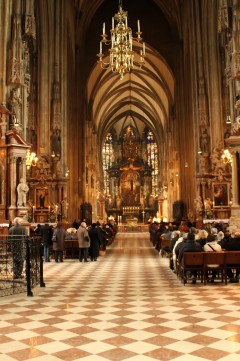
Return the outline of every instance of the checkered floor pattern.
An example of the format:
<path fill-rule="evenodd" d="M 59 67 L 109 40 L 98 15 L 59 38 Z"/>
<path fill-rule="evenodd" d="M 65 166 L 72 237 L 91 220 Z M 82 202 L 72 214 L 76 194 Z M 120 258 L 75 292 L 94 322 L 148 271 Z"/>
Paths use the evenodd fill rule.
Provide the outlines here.
<path fill-rule="evenodd" d="M 119 233 L 104 257 L 100 257 L 97 262 L 81 263 L 77 260 L 65 259 L 63 263 L 52 262 L 44 264 L 44 280 L 47 287 L 34 289 L 34 297 L 22 295 L 11 296 L 0 299 L 0 361 L 30 360 L 37 361 L 120 361 L 124 360 L 133 361 L 173 360 L 178 361 L 201 361 L 205 360 L 240 361 L 240 291 L 239 284 L 209 284 L 205 286 L 201 284 L 183 286 L 168 266 L 168 259 L 160 257 L 149 242 L 149 233 Z"/>

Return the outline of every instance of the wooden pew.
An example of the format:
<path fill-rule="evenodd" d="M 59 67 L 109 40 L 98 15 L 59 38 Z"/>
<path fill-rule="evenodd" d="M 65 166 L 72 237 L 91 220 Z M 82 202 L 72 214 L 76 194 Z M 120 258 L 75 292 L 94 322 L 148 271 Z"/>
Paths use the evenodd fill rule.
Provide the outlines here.
<path fill-rule="evenodd" d="M 215 269 L 219 271 L 221 275 L 221 282 L 228 283 L 227 272 L 228 269 L 235 269 L 235 275 L 238 268 L 240 271 L 240 251 L 225 251 L 217 252 L 211 251 L 213 252 L 184 252 L 182 263 L 178 265 L 178 269 L 177 274 L 184 286 L 187 282 L 187 271 L 197 271 L 200 276 L 201 281 L 206 285 L 207 281 L 206 275 L 209 270 Z M 219 265 L 215 268 L 211 267 L 212 264 Z"/>

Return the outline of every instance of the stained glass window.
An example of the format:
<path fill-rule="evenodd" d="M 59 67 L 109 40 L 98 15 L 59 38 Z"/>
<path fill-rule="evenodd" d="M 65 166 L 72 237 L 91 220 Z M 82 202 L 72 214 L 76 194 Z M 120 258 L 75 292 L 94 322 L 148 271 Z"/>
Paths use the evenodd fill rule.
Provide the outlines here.
<path fill-rule="evenodd" d="M 147 134 L 147 159 L 149 166 L 151 166 L 153 170 L 152 173 L 152 193 L 153 195 L 157 195 L 158 193 L 158 150 L 156 141 L 154 136 L 152 132 L 149 130 Z"/>
<path fill-rule="evenodd" d="M 103 164 L 104 184 L 104 188 L 107 195 L 109 195 L 110 191 L 110 189 L 109 176 L 107 171 L 112 164 L 113 158 L 113 138 L 111 133 L 108 133 L 105 139 L 105 140 L 102 151 Z"/>

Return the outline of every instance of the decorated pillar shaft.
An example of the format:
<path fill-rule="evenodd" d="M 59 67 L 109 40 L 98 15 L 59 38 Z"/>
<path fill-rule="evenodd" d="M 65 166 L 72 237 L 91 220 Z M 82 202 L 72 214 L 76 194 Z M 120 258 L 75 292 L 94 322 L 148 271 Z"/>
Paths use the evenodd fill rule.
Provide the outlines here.
<path fill-rule="evenodd" d="M 238 167 L 239 153 L 234 152 L 232 156 L 232 206 L 239 206 L 239 186 L 238 171 Z"/>
<path fill-rule="evenodd" d="M 11 155 L 9 161 L 9 177 L 11 181 L 10 196 L 10 207 L 15 207 L 16 205 L 16 185 L 17 187 L 16 180 L 16 163 L 17 157 Z"/>

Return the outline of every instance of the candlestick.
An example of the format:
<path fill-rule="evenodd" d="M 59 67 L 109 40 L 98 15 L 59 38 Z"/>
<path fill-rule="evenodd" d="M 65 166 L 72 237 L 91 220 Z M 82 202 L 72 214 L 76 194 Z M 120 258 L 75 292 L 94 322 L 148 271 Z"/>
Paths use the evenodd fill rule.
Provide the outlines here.
<path fill-rule="evenodd" d="M 33 213 L 32 222 L 35 223 L 34 214 L 35 206 L 33 204 Z"/>

